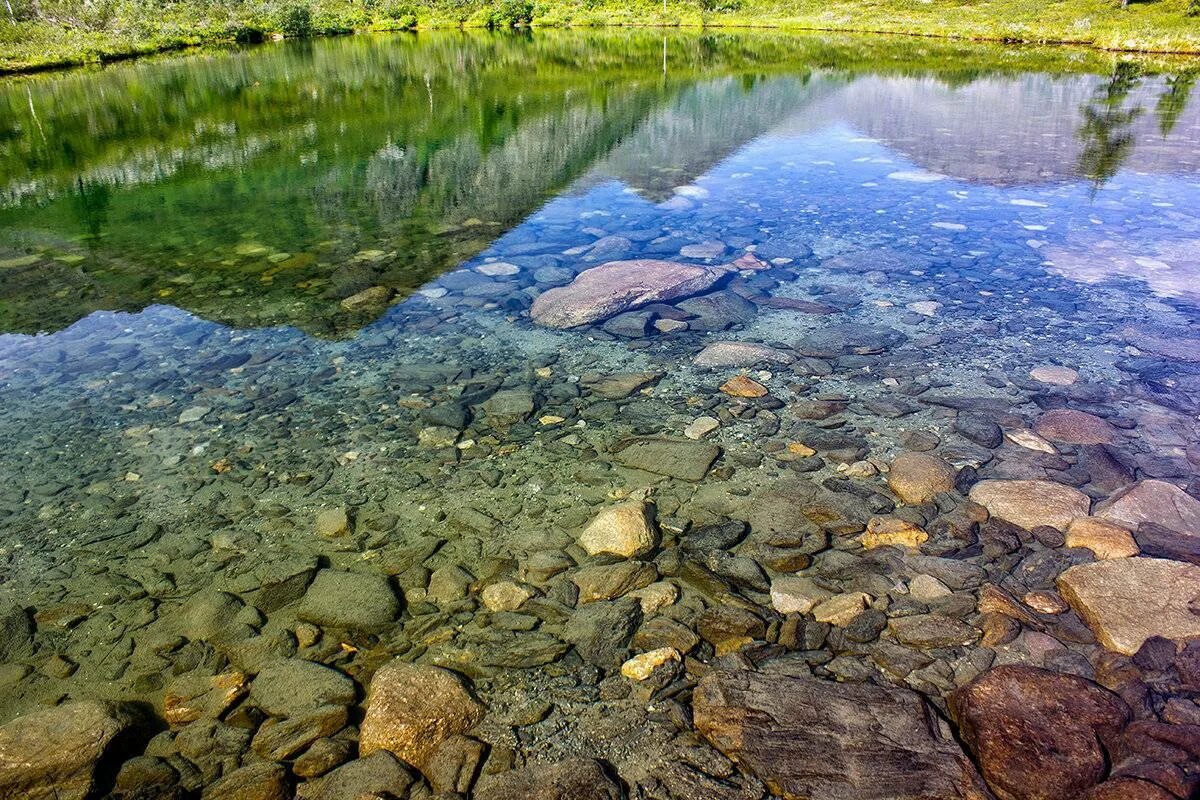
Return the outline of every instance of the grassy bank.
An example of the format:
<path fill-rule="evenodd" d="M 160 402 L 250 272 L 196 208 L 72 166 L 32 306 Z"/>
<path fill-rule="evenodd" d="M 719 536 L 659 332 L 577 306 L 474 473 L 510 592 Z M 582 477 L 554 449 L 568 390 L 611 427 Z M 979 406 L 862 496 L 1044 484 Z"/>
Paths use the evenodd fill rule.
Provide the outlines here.
<path fill-rule="evenodd" d="M 6 0 L 0 11 L 0 71 L 10 72 L 108 61 L 197 45 L 256 41 L 275 36 L 314 36 L 356 31 L 525 25 L 553 27 L 644 26 L 732 28 L 763 27 L 780 29 L 874 32 L 1008 42 L 1073 44 L 1118 51 L 1200 54 L 1200 0 L 1148 0 L 1121 8 L 1118 0 L 786 0 L 668 0 L 666 4 L 652 0 L 571 2 L 564 0 L 417 0 L 331 0 L 199 0 L 147 2 L 143 0 Z"/>

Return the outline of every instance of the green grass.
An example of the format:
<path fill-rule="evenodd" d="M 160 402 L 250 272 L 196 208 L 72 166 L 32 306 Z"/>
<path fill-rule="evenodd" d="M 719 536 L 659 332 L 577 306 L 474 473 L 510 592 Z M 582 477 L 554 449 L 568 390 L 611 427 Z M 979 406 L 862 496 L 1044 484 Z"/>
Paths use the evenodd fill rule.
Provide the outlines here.
<path fill-rule="evenodd" d="M 46 0 L 33 5 L 31 0 L 11 0 L 17 22 L 6 19 L 6 9 L 0 6 L 0 73 L 100 62 L 191 46 L 255 40 L 272 36 L 305 36 L 368 30 L 464 27 L 504 27 L 516 24 L 549 27 L 650 26 L 726 28 L 759 27 L 799 30 L 856 31 L 1008 42 L 1071 44 L 1108 50 L 1153 53 L 1200 54 L 1200 0 L 1142 0 L 1122 9 L 1118 0 L 738 0 L 668 0 L 667 5 L 651 0 L 495 0 L 331 0 L 129 0 Z"/>

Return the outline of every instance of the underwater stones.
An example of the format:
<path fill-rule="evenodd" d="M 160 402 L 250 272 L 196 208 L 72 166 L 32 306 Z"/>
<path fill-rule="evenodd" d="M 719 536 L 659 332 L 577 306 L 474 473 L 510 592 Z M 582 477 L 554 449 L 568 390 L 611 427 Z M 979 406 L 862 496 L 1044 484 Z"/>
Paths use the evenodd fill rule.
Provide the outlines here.
<path fill-rule="evenodd" d="M 493 612 L 514 611 L 518 609 L 533 596 L 534 592 L 525 586 L 509 581 L 501 581 L 487 586 L 480 593 L 480 598 L 486 608 Z"/>
<path fill-rule="evenodd" d="M 317 534 L 323 537 L 332 538 L 342 536 L 350 531 L 350 521 L 347 508 L 344 506 L 322 509 L 316 516 L 314 526 Z"/>
<path fill-rule="evenodd" d="M 796 343 L 795 348 L 801 355 L 819 358 L 834 358 L 851 354 L 864 355 L 880 353 L 905 341 L 907 337 L 902 333 L 894 329 L 880 326 L 870 326 L 851 323 L 845 323 L 823 327 Z"/>
<path fill-rule="evenodd" d="M 680 652 L 671 647 L 662 647 L 633 657 L 622 664 L 620 672 L 626 678 L 636 681 L 644 681 L 650 678 L 656 670 L 666 664 L 681 662 Z"/>
<path fill-rule="evenodd" d="M 679 255 L 685 258 L 702 259 L 712 259 L 720 257 L 726 250 L 726 245 L 722 242 L 714 240 L 709 240 L 701 243 L 685 245 L 680 248 Z"/>
<path fill-rule="evenodd" d="M 270 715 L 280 717 L 299 717 L 326 706 L 344 706 L 353 703 L 356 698 L 355 684 L 350 678 L 334 669 L 314 662 L 293 658 L 270 661 L 254 679 L 250 686 L 250 700 Z"/>
<path fill-rule="evenodd" d="M 717 445 L 683 439 L 659 438 L 636 439 L 616 453 L 613 459 L 623 466 L 693 482 L 702 480 L 712 465 L 720 455 L 721 449 Z"/>
<path fill-rule="evenodd" d="M 987 508 L 990 515 L 1006 520 L 1029 530 L 1045 525 L 1064 531 L 1076 517 L 1088 516 L 1091 500 L 1079 490 L 1064 485 L 1042 480 L 985 480 L 974 485 L 970 490 L 969 499 Z"/>
<path fill-rule="evenodd" d="M 1078 517 L 1071 522 L 1066 532 L 1065 546 L 1072 548 L 1086 548 L 1092 551 L 1099 560 L 1137 556 L 1139 548 L 1132 534 L 1125 527 L 1097 517 Z"/>
<path fill-rule="evenodd" d="M 495 427 L 507 427 L 528 419 L 533 413 L 535 406 L 534 398 L 532 392 L 526 388 L 515 388 L 498 390 L 481 405 L 489 424 Z"/>
<path fill-rule="evenodd" d="M 475 800 L 621 800 L 623 793 L 618 785 L 611 780 L 599 762 L 584 758 L 567 758 L 552 764 L 535 765 L 498 774 L 481 776 L 474 793 Z"/>
<path fill-rule="evenodd" d="M 965 438 L 983 447 L 991 449 L 999 447 L 1004 442 L 1004 433 L 1001 427 L 987 415 L 967 412 L 958 414 L 954 424 L 955 431 Z"/>
<path fill-rule="evenodd" d="M 583 271 L 568 285 L 547 290 L 535 299 L 531 308 L 531 317 L 536 324 L 554 328 L 572 328 L 604 320 L 619 313 L 645 305 L 693 295 L 713 286 L 730 271 L 724 267 L 704 267 L 666 261 L 643 259 L 611 262 Z"/>
<path fill-rule="evenodd" d="M 772 607 L 781 614 L 799 613 L 806 614 L 819 604 L 829 599 L 833 593 L 820 587 L 810 578 L 794 575 L 785 575 L 773 578 L 770 588 L 770 595 Z"/>
<path fill-rule="evenodd" d="M 1065 386 L 1073 384 L 1078 380 L 1079 374 L 1077 370 L 1068 367 L 1053 365 L 1044 365 L 1033 368 L 1029 374 L 1032 379 L 1041 383 L 1060 386 Z"/>
<path fill-rule="evenodd" d="M 690 330 L 699 331 L 723 331 L 733 326 L 746 323 L 753 319 L 756 313 L 756 306 L 738 294 L 728 291 L 719 291 L 697 297 L 691 298 L 675 304 L 675 308 L 689 315 L 687 320 Z"/>
<path fill-rule="evenodd" d="M 1088 413 L 1071 409 L 1055 409 L 1042 414 L 1034 423 L 1033 432 L 1052 442 L 1084 445 L 1109 444 L 1116 439 L 1116 429 L 1106 420 Z"/>
<path fill-rule="evenodd" d="M 380 750 L 386 750 L 412 766 L 422 767 L 443 740 L 468 732 L 483 720 L 486 710 L 471 696 L 456 673 L 438 667 L 410 664 L 394 659 L 379 669 L 371 679 L 364 718 L 360 730 L 359 752 L 363 757 Z"/>
<path fill-rule="evenodd" d="M 1200 501 L 1185 492 L 1173 484 L 1159 480 L 1142 480 L 1124 489 L 1097 505 L 1096 516 L 1134 527 L 1143 522 L 1150 522 L 1175 531 L 1200 537 Z"/>
<path fill-rule="evenodd" d="M 757 398 L 766 396 L 769 392 L 766 387 L 744 375 L 737 375 L 730 379 L 720 386 L 720 391 L 732 397 L 739 398 Z"/>
<path fill-rule="evenodd" d="M 212 409 L 206 406 L 193 406 L 183 410 L 178 417 L 179 424 L 186 424 L 202 420 Z"/>
<path fill-rule="evenodd" d="M 193 672 L 174 678 L 167 686 L 163 699 L 163 716 L 169 725 L 180 725 L 200 719 L 216 719 L 246 693 L 247 678 L 241 671 L 231 670 L 215 675 Z"/>
<path fill-rule="evenodd" d="M 28 800 L 82 800 L 91 795 L 96 774 L 109 766 L 108 760 L 119 758 L 127 744 L 124 740 L 137 733 L 138 718 L 127 708 L 117 704 L 94 701 L 78 701 L 47 709 L 34 711 L 0 726 L 0 797 Z"/>
<path fill-rule="evenodd" d="M 700 440 L 720 428 L 721 424 L 719 420 L 713 417 L 707 416 L 701 416 L 692 421 L 684 430 L 683 432 L 686 437 L 693 440 Z"/>
<path fill-rule="evenodd" d="M 593 602 L 583 606 L 573 613 L 563 633 L 564 638 L 574 646 L 581 657 L 588 663 L 607 669 L 616 669 L 627 659 L 629 642 L 641 620 L 640 602 L 632 598 L 622 598 L 618 600 Z"/>
<path fill-rule="evenodd" d="M 920 614 L 890 618 L 887 623 L 889 633 L 900 643 L 924 649 L 950 647 L 974 644 L 980 637 L 980 631 L 956 619 L 938 614 Z"/>
<path fill-rule="evenodd" d="M 649 372 L 621 373 L 607 376 L 591 376 L 585 375 L 581 377 L 580 384 L 589 391 L 605 399 L 614 400 L 627 398 L 635 392 L 656 382 L 663 377 L 663 372 L 653 371 Z"/>
<path fill-rule="evenodd" d="M 204 789 L 202 800 L 288 800 L 291 796 L 288 785 L 287 771 L 282 765 L 274 763 L 260 763 L 244 766 L 222 776 Z"/>
<path fill-rule="evenodd" d="M 623 561 L 615 564 L 586 567 L 579 570 L 570 577 L 579 590 L 578 602 L 582 604 L 602 600 L 611 600 L 647 586 L 655 581 L 658 577 L 657 569 L 651 564 L 633 561 Z"/>
<path fill-rule="evenodd" d="M 841 683 L 813 678 L 741 671 L 713 670 L 700 681 L 693 696 L 694 725 L 719 751 L 765 783 L 772 793 L 788 800 L 911 800 L 918 797 L 951 800 L 983 797 L 974 788 L 978 778 L 948 728 L 914 691 L 865 683 Z"/>
<path fill-rule="evenodd" d="M 832 596 L 816 605 L 812 610 L 813 617 L 817 622 L 828 623 L 838 627 L 844 627 L 849 624 L 870 605 L 871 596 L 862 591 L 851 591 Z"/>
<path fill-rule="evenodd" d="M 1052 454 L 1057 454 L 1057 449 L 1048 441 L 1032 431 L 1025 429 L 1018 429 L 1004 432 L 1005 438 L 1022 448 Z"/>
<path fill-rule="evenodd" d="M 387 305 L 394 295 L 394 290 L 389 287 L 376 285 L 368 288 L 341 300 L 340 305 L 342 309 L 351 312 L 358 312 L 379 309 Z"/>
<path fill-rule="evenodd" d="M 297 614 L 298 618 L 325 627 L 370 631 L 385 628 L 394 621 L 400 609 L 399 601 L 387 579 L 380 575 L 324 569 L 318 573 L 301 600 Z"/>
<path fill-rule="evenodd" d="M 24 608 L 16 604 L 8 603 L 0 605 L 0 664 L 32 656 L 34 651 L 34 628 L 29 616 Z"/>
<path fill-rule="evenodd" d="M 795 357 L 785 351 L 757 343 L 728 341 L 730 342 L 716 342 L 705 347 L 692 361 L 695 366 L 710 368 L 729 367 L 750 367 L 762 362 L 769 362 L 787 365 L 795 362 Z"/>
<path fill-rule="evenodd" d="M 410 786 L 415 782 L 415 776 L 394 756 L 385 750 L 378 750 L 370 754 L 341 765 L 317 779 L 300 785 L 296 794 L 297 800 L 345 800 L 349 798 L 376 797 L 406 797 Z"/>
<path fill-rule="evenodd" d="M 956 470 L 949 464 L 931 453 L 909 452 L 900 455 L 892 462 L 887 477 L 888 486 L 905 503 L 918 505 L 928 502 L 941 493 L 951 491 L 955 488 Z"/>
<path fill-rule="evenodd" d="M 626 558 L 632 558 L 650 552 L 657 544 L 658 534 L 653 521 L 653 505 L 640 500 L 634 500 L 604 509 L 589 524 L 580 535 L 579 544 L 591 557 L 606 552 Z"/>
<path fill-rule="evenodd" d="M 210 589 L 195 594 L 184 603 L 179 615 L 184 633 L 191 640 L 206 640 L 218 638 L 235 623 L 235 617 L 244 604 L 240 598 L 229 593 Z"/>
<path fill-rule="evenodd" d="M 1134 655 L 1146 640 L 1155 636 L 1178 641 L 1200 639 L 1200 617 L 1189 608 L 1200 595 L 1200 566 L 1171 560 L 1138 557 L 1100 561 L 1072 566 L 1057 578 L 1058 590 L 1091 629 L 1100 643 L 1110 650 L 1127 655 Z"/>
<path fill-rule="evenodd" d="M 1084 678 L 1026 666 L 1000 666 L 989 671 L 951 695 L 948 703 L 964 743 L 977 759 L 986 782 L 1001 800 L 1056 800 L 1075 798 L 1104 779 L 1108 770 L 1108 753 L 1114 751 L 1120 731 L 1130 719 L 1130 710 L 1119 696 Z"/>
<path fill-rule="evenodd" d="M 916 550 L 929 538 L 928 533 L 919 526 L 906 520 L 894 517 L 872 517 L 868 522 L 866 531 L 861 535 L 860 540 L 864 548 L 868 550 L 885 546 L 898 546 Z"/>

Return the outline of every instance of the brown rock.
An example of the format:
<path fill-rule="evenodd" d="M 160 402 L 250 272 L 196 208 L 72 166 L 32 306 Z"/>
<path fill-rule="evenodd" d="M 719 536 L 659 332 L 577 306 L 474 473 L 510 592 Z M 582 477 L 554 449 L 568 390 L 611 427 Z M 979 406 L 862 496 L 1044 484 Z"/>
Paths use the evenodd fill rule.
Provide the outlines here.
<path fill-rule="evenodd" d="M 1033 427 L 1034 432 L 1051 442 L 1086 445 L 1103 444 L 1111 444 L 1116 438 L 1116 429 L 1104 419 L 1085 412 L 1068 409 L 1056 409 L 1045 413 L 1037 419 Z"/>
<path fill-rule="evenodd" d="M 917 550 L 928 538 L 928 533 L 918 526 L 906 520 L 892 517 L 873 517 L 868 523 L 866 532 L 861 535 L 861 543 L 866 550 L 884 546 L 899 546 Z"/>
<path fill-rule="evenodd" d="M 757 343 L 728 341 L 730 342 L 716 342 L 707 346 L 693 360 L 694 365 L 704 367 L 750 367 L 761 362 L 770 362 L 784 364 L 791 364 L 797 359 L 788 352 Z"/>
<path fill-rule="evenodd" d="M 1071 522 L 1066 532 L 1065 546 L 1076 548 L 1086 548 L 1092 550 L 1097 558 L 1103 560 L 1136 556 L 1140 550 L 1129 530 L 1118 524 L 1096 517 L 1080 517 Z"/>
<path fill-rule="evenodd" d="M 1200 616 L 1190 610 L 1189 605 L 1200 593 L 1200 567 L 1177 561 L 1139 557 L 1101 561 L 1071 567 L 1058 577 L 1057 584 L 1060 592 L 1093 631 L 1099 641 L 1107 648 L 1126 655 L 1134 655 L 1147 639 L 1154 636 L 1183 641 L 1200 638 Z"/>
<path fill-rule="evenodd" d="M 359 750 L 361 757 L 378 750 L 387 750 L 411 765 L 421 767 L 441 742 L 452 736 L 465 733 L 476 726 L 484 717 L 484 708 L 473 699 L 455 673 L 436 667 L 410 664 L 394 660 L 378 670 L 372 678 L 368 695 L 366 713 L 361 726 Z"/>
<path fill-rule="evenodd" d="M 291 796 L 287 783 L 287 773 L 283 766 L 275 763 L 261 763 L 241 767 L 223 776 L 204 789 L 201 800 L 287 800 Z"/>
<path fill-rule="evenodd" d="M 704 676 L 694 693 L 693 706 L 696 727 L 720 751 L 767 784 L 772 793 L 788 800 L 982 800 L 986 795 L 978 789 L 977 775 L 946 726 L 916 693 L 904 689 L 866 684 L 839 683 L 813 678 L 718 670 Z"/>
<path fill-rule="evenodd" d="M 1136 529 L 1141 522 L 1150 522 L 1183 533 L 1200 536 L 1200 501 L 1168 482 L 1157 480 L 1142 480 L 1118 492 L 1107 500 L 1097 504 L 1096 515 Z"/>
<path fill-rule="evenodd" d="M 548 290 L 537 297 L 531 308 L 531 318 L 539 325 L 556 328 L 571 328 L 603 320 L 622 312 L 653 303 L 690 296 L 713 286 L 730 271 L 726 266 L 713 268 L 655 260 L 632 260 L 611 262 L 583 271 L 568 285 Z"/>
<path fill-rule="evenodd" d="M 590 555 L 607 553 L 629 558 L 645 554 L 654 548 L 658 536 L 653 523 L 653 506 L 640 500 L 635 500 L 607 508 L 601 511 L 583 531 L 579 540 L 580 545 Z"/>
<path fill-rule="evenodd" d="M 731 397 L 744 398 L 759 398 L 768 394 L 768 388 L 744 375 L 739 375 L 730 379 L 720 386 L 720 390 Z"/>
<path fill-rule="evenodd" d="M 621 800 L 622 794 L 620 788 L 607 776 L 602 766 L 594 760 L 582 758 L 569 758 L 554 764 L 533 766 L 481 778 L 474 794 L 475 800 Z"/>
<path fill-rule="evenodd" d="M 986 480 L 973 485 L 969 495 L 971 500 L 984 506 L 992 516 L 1003 519 L 1030 530 L 1045 525 L 1065 531 L 1076 517 L 1087 516 L 1090 508 L 1090 499 L 1077 489 L 1048 481 L 1034 480 Z"/>
<path fill-rule="evenodd" d="M 1096 786 L 1078 798 L 1078 800 L 1177 800 L 1174 795 L 1154 784 L 1147 781 L 1130 778 L 1114 778 Z"/>
<path fill-rule="evenodd" d="M 956 471 L 950 464 L 932 454 L 916 452 L 908 452 L 900 455 L 891 464 L 887 479 L 890 489 L 906 504 L 922 504 L 930 501 L 939 493 L 952 491 L 955 485 Z"/>
<path fill-rule="evenodd" d="M 124 706 L 96 701 L 80 701 L 33 712 L 15 719 L 0 727 L 0 797 L 27 800 L 83 800 L 92 793 L 94 776 L 110 760 L 118 756 L 123 742 L 135 729 L 136 717 Z"/>
<path fill-rule="evenodd" d="M 952 694 L 948 702 L 954 719 L 958 722 L 960 737 L 975 756 L 986 781 L 1000 800 L 1063 800 L 1076 797 L 1102 781 L 1108 773 L 1108 753 L 1131 716 L 1128 706 L 1116 695 L 1085 678 L 1024 666 L 1002 666 L 991 670 Z"/>

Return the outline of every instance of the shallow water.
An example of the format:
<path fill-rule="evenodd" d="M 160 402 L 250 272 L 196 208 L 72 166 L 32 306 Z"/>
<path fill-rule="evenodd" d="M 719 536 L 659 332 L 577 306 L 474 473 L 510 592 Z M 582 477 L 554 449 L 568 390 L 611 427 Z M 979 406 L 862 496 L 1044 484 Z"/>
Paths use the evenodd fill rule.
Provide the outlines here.
<path fill-rule="evenodd" d="M 603 758 L 636 797 L 691 797 L 660 765 L 678 762 L 680 709 L 705 664 L 741 648 L 749 664 L 796 652 L 816 676 L 907 685 L 944 710 L 944 696 L 993 664 L 1024 663 L 1094 677 L 1104 648 L 1086 636 L 1029 631 L 1002 644 L 902 642 L 926 655 L 922 667 L 902 671 L 883 654 L 895 631 L 846 636 L 836 625 L 801 646 L 772 605 L 771 582 L 798 570 L 831 592 L 865 591 L 881 619 L 932 612 L 980 629 L 979 585 L 1001 584 L 1017 597 L 1053 588 L 1057 573 L 1092 556 L 1048 537 L 963 525 L 964 495 L 978 479 L 1037 478 L 1076 487 L 1097 503 L 1136 479 L 1164 479 L 1200 496 L 1200 111 L 1193 64 L 1140 65 L 1070 52 L 1008 51 L 828 37 L 544 35 L 359 37 L 143 63 L 0 84 L 0 566 L 2 596 L 36 616 L 34 646 L 7 645 L 3 717 L 67 697 L 137 698 L 159 708 L 179 675 L 258 671 L 274 658 L 297 656 L 335 666 L 360 682 L 391 657 L 450 667 L 468 676 L 490 715 L 476 735 L 492 747 L 486 772 L 575 755 Z M 530 321 L 533 298 L 606 261 L 641 258 L 721 266 L 749 253 L 761 261 L 726 276 L 707 306 L 662 304 L 568 331 Z M 649 493 L 662 539 L 639 575 L 599 579 L 606 599 L 652 584 L 671 602 L 611 606 L 623 634 L 579 645 L 580 571 L 613 560 L 586 556 L 578 532 L 604 507 Z M 404 610 L 388 625 L 310 625 L 302 598 L 317 568 L 388 576 Z M 982 575 L 927 603 L 908 598 L 911 580 L 942 568 L 901 547 L 863 550 L 860 534 L 873 517 L 898 517 L 925 528 L 920 554 L 969 562 Z M 681 677 L 644 696 L 617 668 L 656 637 L 629 638 L 658 616 L 700 631 Z M 882 475 L 901 452 L 932 451 L 959 470 L 956 489 L 924 504 L 901 504 Z M 1105 418 L 1108 443 L 1036 439 L 1014 440 L 1056 407 Z M 692 364 L 700 350 L 722 340 L 770 344 L 787 359 L 712 368 Z M 750 522 L 744 541 L 709 552 L 686 545 L 698 529 L 730 519 Z M 534 594 L 518 611 L 485 608 L 480 590 L 513 580 Z M 730 797 L 762 797 L 754 777 L 691 765 Z M 204 784 L 254 757 L 191 754 Z M 717 388 L 741 372 L 768 389 L 766 397 L 738 398 Z M 666 453 L 651 465 L 631 457 L 630 441 L 667 437 Z M 1030 370 L 1053 364 L 1079 371 L 1068 386 L 1033 379 Z M 683 433 L 699 416 L 719 423 L 698 445 Z M 327 510 L 346 509 L 349 522 L 318 530 Z M 253 731 L 246 700 L 232 729 Z M 759 619 L 712 620 L 732 607 Z"/>

